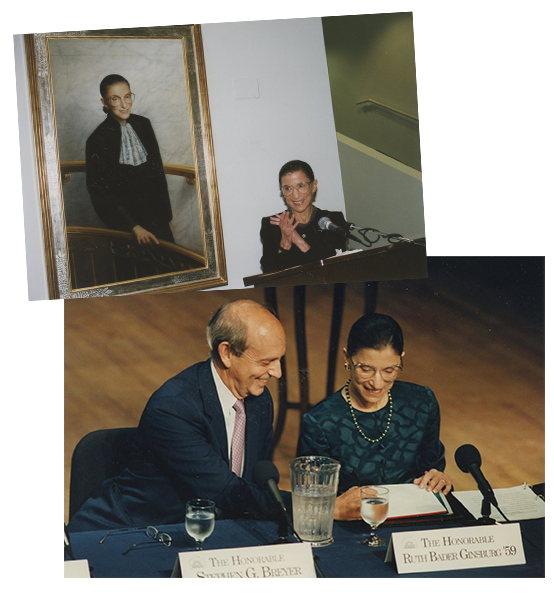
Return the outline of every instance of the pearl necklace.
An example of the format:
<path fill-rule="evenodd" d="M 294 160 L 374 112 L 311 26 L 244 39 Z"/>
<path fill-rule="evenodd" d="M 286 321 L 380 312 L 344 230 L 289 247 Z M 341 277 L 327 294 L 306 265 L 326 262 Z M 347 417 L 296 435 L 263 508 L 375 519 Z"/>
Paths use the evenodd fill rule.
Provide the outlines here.
<path fill-rule="evenodd" d="M 376 439 L 372 439 L 367 436 L 361 429 L 356 418 L 354 411 L 353 405 L 350 397 L 349 390 L 349 386 L 351 382 L 351 377 L 345 385 L 345 392 L 347 401 L 349 405 L 352 417 L 355 425 L 358 431 L 366 441 L 373 443 L 376 443 L 382 440 L 385 436 L 389 430 L 392 416 L 393 408 L 392 398 L 390 390 L 388 391 L 389 409 L 389 414 L 387 420 L 387 424 L 385 429 L 381 436 Z"/>

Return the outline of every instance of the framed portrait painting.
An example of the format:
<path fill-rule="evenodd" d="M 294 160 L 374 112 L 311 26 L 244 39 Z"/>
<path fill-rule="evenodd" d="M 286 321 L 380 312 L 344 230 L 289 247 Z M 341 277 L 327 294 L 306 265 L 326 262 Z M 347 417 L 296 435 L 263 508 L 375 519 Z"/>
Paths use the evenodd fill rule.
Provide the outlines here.
<path fill-rule="evenodd" d="M 50 298 L 72 298 L 205 288 L 227 284 L 226 268 L 200 25 L 35 34 L 25 35 L 25 43 L 47 275 Z"/>

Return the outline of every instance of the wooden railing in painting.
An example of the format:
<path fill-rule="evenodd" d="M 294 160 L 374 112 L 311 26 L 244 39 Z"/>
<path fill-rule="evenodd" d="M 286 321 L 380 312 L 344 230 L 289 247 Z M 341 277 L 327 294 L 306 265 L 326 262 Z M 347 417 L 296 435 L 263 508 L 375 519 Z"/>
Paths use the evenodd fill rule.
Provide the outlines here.
<path fill-rule="evenodd" d="M 80 289 L 113 284 L 145 278 L 206 268 L 205 257 L 191 250 L 175 244 L 160 240 L 160 244 L 139 245 L 135 237 L 131 233 L 94 227 L 68 226 L 66 229 L 70 276 L 72 289 Z M 174 175 L 184 177 L 189 185 L 196 185 L 196 171 L 194 167 L 174 164 L 164 164 L 164 172 L 168 175 Z M 72 173 L 86 173 L 86 163 L 83 159 L 82 160 L 60 161 L 62 184 L 66 184 L 71 179 Z"/>
<path fill-rule="evenodd" d="M 196 169 L 192 166 L 164 163 L 163 165 L 164 171 L 166 175 L 175 175 L 184 177 L 189 185 L 196 185 Z M 62 179 L 62 184 L 67 183 L 71 178 L 71 173 L 86 172 L 86 164 L 85 160 L 69 160 L 67 161 L 60 161 L 60 168 Z"/>
<path fill-rule="evenodd" d="M 130 233 L 98 228 L 70 226 L 66 228 L 70 275 L 72 288 L 79 289 L 105 285 L 204 268 L 206 267 L 205 257 L 181 246 L 161 240 L 159 245 L 153 244 L 139 245 L 134 235 Z"/>

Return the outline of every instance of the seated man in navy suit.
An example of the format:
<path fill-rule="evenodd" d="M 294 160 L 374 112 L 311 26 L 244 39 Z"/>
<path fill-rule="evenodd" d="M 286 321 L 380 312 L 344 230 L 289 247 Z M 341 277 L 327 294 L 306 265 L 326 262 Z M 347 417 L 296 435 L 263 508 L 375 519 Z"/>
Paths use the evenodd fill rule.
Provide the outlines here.
<path fill-rule="evenodd" d="M 67 526 L 70 531 L 94 530 L 179 522 L 184 520 L 186 501 L 195 498 L 213 499 L 223 518 L 245 516 L 256 518 L 277 517 L 270 495 L 252 482 L 252 468 L 258 461 L 270 459 L 273 417 L 273 401 L 266 387 L 269 378 L 281 376 L 280 358 L 285 354 L 285 333 L 280 321 L 265 307 L 251 300 L 240 300 L 225 304 L 216 312 L 206 329 L 212 358 L 188 368 L 168 381 L 152 395 L 142 414 L 128 467 L 118 477 L 107 480 L 96 494 L 86 501 Z"/>

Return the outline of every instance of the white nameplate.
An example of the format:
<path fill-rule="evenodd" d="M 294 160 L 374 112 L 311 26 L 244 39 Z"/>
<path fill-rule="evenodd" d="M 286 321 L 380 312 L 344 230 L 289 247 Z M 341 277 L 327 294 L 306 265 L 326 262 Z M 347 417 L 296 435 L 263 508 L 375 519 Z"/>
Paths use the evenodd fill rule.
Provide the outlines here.
<path fill-rule="evenodd" d="M 188 552 L 180 552 L 171 577 L 196 578 L 316 578 L 311 546 L 308 542 L 273 545 Z"/>
<path fill-rule="evenodd" d="M 64 561 L 64 578 L 90 578 L 90 573 L 88 561 L 89 560 L 84 559 L 80 560 L 72 560 Z"/>
<path fill-rule="evenodd" d="M 427 572 L 497 566 L 526 564 L 519 523 L 453 528 L 412 532 L 396 532 L 392 533 L 385 561 L 392 561 L 394 556 L 398 573 Z"/>

